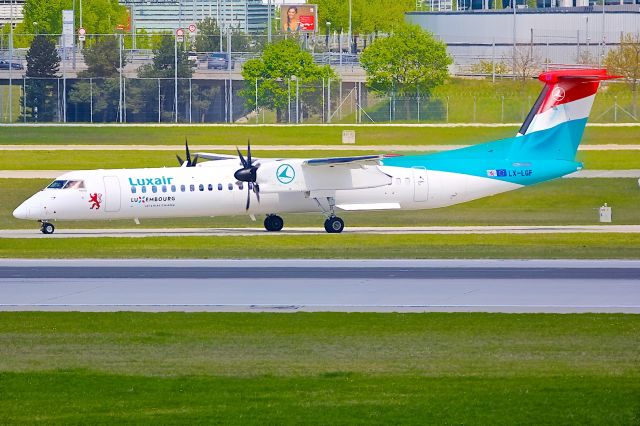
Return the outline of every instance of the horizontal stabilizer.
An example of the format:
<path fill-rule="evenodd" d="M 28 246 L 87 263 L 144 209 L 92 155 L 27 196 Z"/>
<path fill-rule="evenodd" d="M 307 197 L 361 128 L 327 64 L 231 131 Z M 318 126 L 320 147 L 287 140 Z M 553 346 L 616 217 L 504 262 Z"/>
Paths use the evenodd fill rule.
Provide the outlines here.
<path fill-rule="evenodd" d="M 213 161 L 220 160 L 237 159 L 239 158 L 235 155 L 220 154 L 214 153 L 196 153 L 196 155 L 200 158 Z"/>

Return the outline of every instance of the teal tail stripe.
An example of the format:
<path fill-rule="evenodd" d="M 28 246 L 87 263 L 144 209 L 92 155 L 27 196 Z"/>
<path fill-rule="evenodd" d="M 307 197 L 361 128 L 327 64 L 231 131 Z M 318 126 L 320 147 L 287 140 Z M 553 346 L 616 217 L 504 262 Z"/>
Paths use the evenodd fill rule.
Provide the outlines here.
<path fill-rule="evenodd" d="M 435 153 L 409 156 L 389 157 L 384 159 L 383 165 L 405 168 L 423 167 L 429 170 L 448 172 L 501 180 L 523 185 L 529 185 L 560 177 L 580 169 L 583 165 L 575 160 L 575 155 L 587 121 L 587 118 L 565 122 L 549 129 L 532 133 L 522 136 L 514 137 L 454 150 Z"/>

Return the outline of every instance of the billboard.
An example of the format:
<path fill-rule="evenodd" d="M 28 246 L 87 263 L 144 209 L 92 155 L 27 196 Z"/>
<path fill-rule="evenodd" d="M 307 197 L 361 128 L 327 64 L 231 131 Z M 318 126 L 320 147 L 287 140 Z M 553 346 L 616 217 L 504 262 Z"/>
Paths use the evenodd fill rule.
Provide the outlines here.
<path fill-rule="evenodd" d="M 317 18 L 317 5 L 304 4 L 296 5 L 298 4 L 285 5 L 283 4 L 280 9 L 281 25 L 282 32 L 287 33 L 310 32 L 315 32 L 317 28 L 316 24 Z"/>
<path fill-rule="evenodd" d="M 74 10 L 62 10 L 62 15 L 63 31 L 61 43 L 65 48 L 73 48 L 74 44 Z"/>

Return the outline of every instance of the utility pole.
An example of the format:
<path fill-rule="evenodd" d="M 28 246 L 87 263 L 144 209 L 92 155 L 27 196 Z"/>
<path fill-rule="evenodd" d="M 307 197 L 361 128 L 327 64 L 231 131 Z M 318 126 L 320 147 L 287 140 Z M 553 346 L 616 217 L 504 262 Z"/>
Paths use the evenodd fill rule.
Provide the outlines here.
<path fill-rule="evenodd" d="M 177 33 L 174 37 L 174 97 L 175 121 L 177 124 L 178 118 L 178 61 L 177 54 L 178 56 L 177 41 Z"/>
<path fill-rule="evenodd" d="M 123 43 L 122 34 L 119 34 L 119 92 L 119 122 L 122 123 L 123 121 L 123 92 L 122 88 L 123 84 L 123 64 L 122 51 Z"/>
<path fill-rule="evenodd" d="M 267 23 L 268 27 L 267 31 L 268 37 L 268 43 L 271 43 L 272 39 L 272 20 L 271 22 L 272 16 L 271 17 L 272 12 L 271 5 L 272 0 L 268 0 L 268 18 Z"/>
<path fill-rule="evenodd" d="M 12 72 L 13 50 L 13 6 L 14 0 L 11 0 L 10 9 L 10 27 L 9 50 L 9 109 L 9 122 L 12 122 Z"/>

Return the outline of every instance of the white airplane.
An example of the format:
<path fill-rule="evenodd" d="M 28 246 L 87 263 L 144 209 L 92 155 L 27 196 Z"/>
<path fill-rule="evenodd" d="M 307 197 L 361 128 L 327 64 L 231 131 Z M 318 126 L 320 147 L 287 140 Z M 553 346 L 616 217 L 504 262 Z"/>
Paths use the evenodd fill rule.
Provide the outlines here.
<path fill-rule="evenodd" d="M 440 208 L 516 189 L 563 176 L 581 169 L 582 164 L 574 160 L 600 81 L 614 78 L 601 69 L 545 71 L 538 77 L 545 85 L 518 133 L 515 137 L 438 153 L 406 156 L 369 155 L 354 157 L 310 159 L 253 159 L 249 145 L 246 158 L 238 151 L 238 157 L 198 152 L 192 161 L 187 145 L 187 157 L 180 167 L 73 171 L 64 174 L 16 208 L 13 214 L 16 218 L 40 221 L 43 234 L 52 234 L 55 229 L 51 221 L 128 219 L 165 218 L 265 214 L 264 226 L 267 231 L 280 231 L 284 224 L 281 213 L 322 212 L 326 217 L 324 224 L 327 233 L 340 233 L 344 227 L 344 221 L 336 215 L 336 210 L 347 211 L 418 209 Z M 199 157 L 209 160 L 198 164 Z"/>

